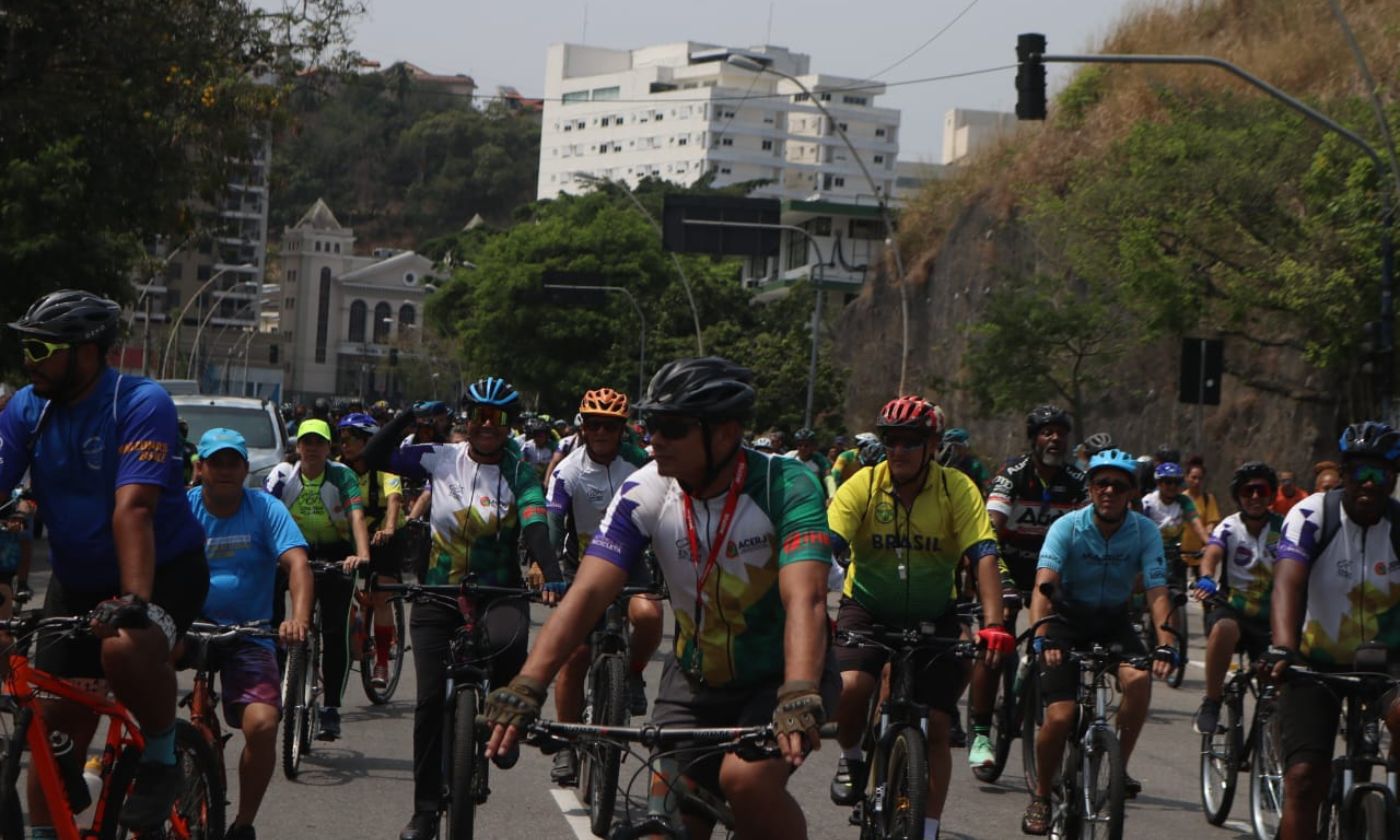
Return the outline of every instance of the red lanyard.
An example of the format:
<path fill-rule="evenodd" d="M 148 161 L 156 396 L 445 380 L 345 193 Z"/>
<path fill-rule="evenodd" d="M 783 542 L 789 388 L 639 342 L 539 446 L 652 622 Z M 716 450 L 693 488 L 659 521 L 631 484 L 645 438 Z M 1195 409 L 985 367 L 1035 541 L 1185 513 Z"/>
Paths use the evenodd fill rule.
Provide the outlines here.
<path fill-rule="evenodd" d="M 716 566 L 720 550 L 725 543 L 747 475 L 747 462 L 743 451 L 737 454 L 737 463 L 734 478 L 726 497 L 718 527 L 711 544 L 707 559 L 702 571 L 699 562 L 700 552 L 692 500 L 688 493 L 682 492 L 682 500 L 684 508 L 691 562 L 696 574 L 696 591 L 695 622 L 698 636 L 701 619 L 703 587 L 712 569 Z"/>

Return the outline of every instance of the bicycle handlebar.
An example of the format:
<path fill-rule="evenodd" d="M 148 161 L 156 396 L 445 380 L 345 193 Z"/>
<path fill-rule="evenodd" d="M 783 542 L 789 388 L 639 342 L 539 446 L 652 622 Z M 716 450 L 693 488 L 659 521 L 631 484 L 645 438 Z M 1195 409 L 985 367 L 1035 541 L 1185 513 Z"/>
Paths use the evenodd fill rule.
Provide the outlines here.
<path fill-rule="evenodd" d="M 649 749 L 697 744 L 719 750 L 768 757 L 779 755 L 773 724 L 749 727 L 684 728 L 649 725 L 638 727 L 616 727 L 566 723 L 537 719 L 526 727 L 524 741 L 546 753 L 554 752 L 581 740 L 605 740 L 637 743 Z M 836 736 L 837 724 L 829 721 L 820 728 L 820 738 L 831 739 Z"/>
<path fill-rule="evenodd" d="M 224 625 L 210 622 L 194 621 L 185 633 L 189 636 L 195 636 L 214 641 L 238 638 L 261 638 L 278 639 L 281 635 L 264 624 Z"/>
<path fill-rule="evenodd" d="M 870 632 L 843 630 L 837 631 L 835 642 L 844 647 L 876 647 L 892 652 L 898 649 L 926 649 L 950 654 L 956 658 L 972 659 L 978 657 L 982 649 L 977 643 L 963 639 L 938 637 L 931 622 L 925 622 L 917 629 L 900 629 L 877 626 Z"/>

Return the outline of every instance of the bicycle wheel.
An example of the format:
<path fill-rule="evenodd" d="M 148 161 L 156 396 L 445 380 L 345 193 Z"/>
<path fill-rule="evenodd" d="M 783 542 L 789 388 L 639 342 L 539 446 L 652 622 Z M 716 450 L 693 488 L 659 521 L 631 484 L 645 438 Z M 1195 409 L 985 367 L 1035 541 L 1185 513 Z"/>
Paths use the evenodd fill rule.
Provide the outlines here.
<path fill-rule="evenodd" d="M 102 824 L 96 827 L 98 840 L 116 840 L 120 837 L 125 837 L 125 829 L 118 825 L 117 817 L 120 813 L 127 794 L 134 780 L 140 758 L 140 750 L 133 746 L 128 746 L 117 760 L 100 796 L 105 799 L 103 811 L 104 817 Z"/>
<path fill-rule="evenodd" d="M 1084 804 L 1079 786 L 1083 752 L 1081 744 L 1072 734 L 1064 749 L 1060 773 L 1051 793 L 1051 814 L 1049 836 L 1054 840 L 1080 840 L 1084 814 Z"/>
<path fill-rule="evenodd" d="M 1031 671 L 1027 676 L 1022 687 L 1021 707 L 1020 711 L 1021 719 L 1022 758 L 1024 779 L 1028 794 L 1034 794 L 1037 782 L 1036 755 L 1036 736 L 1042 712 L 1038 679 L 1038 664 L 1033 663 Z"/>
<path fill-rule="evenodd" d="M 621 759 L 621 748 L 598 743 L 589 747 L 579 759 L 589 765 L 586 786 L 590 816 L 590 827 L 596 837 L 605 838 L 611 828 L 617 793 Z M 596 725 L 625 726 L 629 719 L 626 695 L 626 669 L 622 657 L 614 655 L 601 656 L 595 663 L 590 674 L 589 722 Z"/>
<path fill-rule="evenodd" d="M 452 735 L 451 746 L 450 775 L 448 779 L 449 799 L 447 810 L 448 831 L 446 840 L 472 840 L 474 829 L 474 820 L 477 802 L 474 780 L 480 755 L 476 734 L 476 717 L 478 710 L 477 687 L 469 685 L 458 688 L 453 702 L 450 722 Z"/>
<path fill-rule="evenodd" d="M 282 724 L 282 765 L 285 777 L 289 780 L 295 780 L 298 774 L 304 746 L 307 741 L 305 733 L 309 725 L 306 702 L 308 693 L 307 666 L 308 645 L 297 645 L 288 649 L 282 684 L 283 719 Z"/>
<path fill-rule="evenodd" d="M 1348 817 L 1345 823 L 1346 829 L 1345 836 L 1350 840 L 1391 840 L 1390 823 L 1394 799 L 1377 790 L 1369 790 L 1354 796 L 1348 809 Z"/>
<path fill-rule="evenodd" d="M 1094 727 L 1090 737 L 1089 750 L 1084 756 L 1084 765 L 1087 770 L 1084 780 L 1085 788 L 1081 793 L 1084 812 L 1082 837 L 1098 840 L 1121 840 L 1123 833 L 1125 790 L 1124 772 L 1119 743 L 1113 732 L 1108 727 Z"/>
<path fill-rule="evenodd" d="M 141 831 L 141 837 L 163 840 L 223 840 L 225 827 L 225 790 L 219 776 L 219 760 L 213 749 L 195 727 L 187 721 L 177 719 L 175 734 L 176 757 L 184 773 L 184 785 L 172 809 L 170 816 L 160 829 Z M 116 834 L 117 840 L 124 840 L 128 835 L 126 828 L 120 828 Z"/>
<path fill-rule="evenodd" d="M 1189 632 L 1185 605 L 1175 605 L 1168 619 L 1169 626 L 1175 628 L 1179 634 L 1173 640 L 1173 646 L 1177 649 L 1179 666 L 1169 675 L 1166 681 L 1170 688 L 1179 688 L 1183 681 L 1188 662 Z M 1148 648 L 1149 652 L 1156 645 Z"/>
<path fill-rule="evenodd" d="M 885 773 L 886 791 L 884 803 L 884 835 L 887 840 L 920 840 L 923 836 L 928 786 L 928 771 L 926 746 L 921 730 L 905 725 L 896 735 L 889 749 Z"/>
<path fill-rule="evenodd" d="M 1217 826 L 1223 824 L 1228 817 L 1236 791 L 1240 759 L 1243 749 L 1242 699 L 1237 695 L 1231 695 L 1221 707 L 1224 714 L 1223 728 L 1217 727 L 1216 732 L 1201 736 L 1200 778 L 1201 802 L 1208 823 Z"/>
<path fill-rule="evenodd" d="M 17 791 L 17 781 L 21 771 L 23 744 L 17 739 L 5 738 L 0 740 L 0 755 L 4 756 L 0 764 L 0 790 L 4 791 L 3 799 L 0 799 L 0 840 L 25 840 L 24 817 Z"/>
<path fill-rule="evenodd" d="M 1283 804 L 1283 765 L 1280 752 L 1278 727 L 1271 718 L 1271 702 L 1262 701 L 1256 709 L 1253 730 L 1255 741 L 1251 763 L 1250 788 L 1251 821 L 1257 840 L 1275 840 L 1278 834 Z"/>
<path fill-rule="evenodd" d="M 994 765 L 974 768 L 973 773 L 978 780 L 987 783 L 994 783 L 1001 775 L 1005 768 L 1013 741 L 1020 727 L 1018 716 L 1020 699 L 1015 689 L 1017 671 L 1020 666 L 1019 658 L 1012 656 L 1004 658 L 999 682 L 1000 693 L 992 718 L 990 737 L 993 744 Z"/>
<path fill-rule="evenodd" d="M 322 696 L 323 692 L 322 673 L 321 608 L 317 603 L 313 608 L 312 623 L 307 633 L 306 650 L 306 676 L 303 682 L 304 690 L 304 706 L 306 720 L 301 732 L 302 739 L 301 750 L 303 756 L 311 753 L 319 723 Z"/>
<path fill-rule="evenodd" d="M 377 643 L 373 629 L 367 631 L 365 644 L 360 663 L 360 676 L 367 699 L 374 705 L 382 705 L 391 701 L 402 675 L 406 637 L 405 611 L 402 599 L 393 597 L 385 606 L 391 615 L 390 625 L 393 630 L 393 637 L 389 647 L 388 672 L 384 686 L 376 687 L 372 678 L 376 661 Z M 366 608 L 364 620 L 367 628 L 373 628 L 376 614 L 372 608 Z"/>

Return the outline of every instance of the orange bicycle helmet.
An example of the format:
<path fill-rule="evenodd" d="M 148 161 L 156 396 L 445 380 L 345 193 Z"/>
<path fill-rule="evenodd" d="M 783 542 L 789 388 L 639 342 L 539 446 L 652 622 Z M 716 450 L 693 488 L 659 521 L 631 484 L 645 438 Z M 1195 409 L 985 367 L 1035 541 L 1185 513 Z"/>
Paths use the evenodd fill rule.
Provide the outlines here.
<path fill-rule="evenodd" d="M 629 403 L 626 395 L 613 389 L 605 387 L 588 391 L 583 397 L 578 410 L 579 415 L 587 415 L 624 418 L 628 416 Z"/>

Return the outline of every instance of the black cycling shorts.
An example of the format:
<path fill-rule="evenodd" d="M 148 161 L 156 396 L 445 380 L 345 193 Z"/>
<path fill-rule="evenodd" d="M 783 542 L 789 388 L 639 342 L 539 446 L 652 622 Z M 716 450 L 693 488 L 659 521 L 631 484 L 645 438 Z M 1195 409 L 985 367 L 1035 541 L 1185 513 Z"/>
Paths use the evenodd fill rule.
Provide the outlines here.
<path fill-rule="evenodd" d="M 1281 755 L 1285 768 L 1301 763 L 1324 767 L 1330 765 L 1336 743 L 1342 705 L 1337 695 L 1324 684 L 1300 678 L 1295 678 L 1285 682 L 1278 696 L 1276 718 L 1280 734 Z M 1380 708 L 1387 709 L 1396 702 L 1396 693 L 1393 689 L 1381 697 Z M 1308 663 L 1308 667 L 1317 669 L 1317 665 Z"/>
<path fill-rule="evenodd" d="M 955 717 L 957 713 L 957 704 L 966 684 L 969 665 L 951 656 L 928 651 L 915 654 L 913 662 L 917 676 L 914 686 L 914 697 L 917 702 Z M 835 659 L 840 671 L 859 671 L 879 678 L 890 653 L 878 647 L 850 647 L 834 644 Z M 842 598 L 836 620 L 836 631 L 869 632 L 879 623 L 871 613 L 853 599 Z M 956 613 L 951 609 L 936 621 L 936 634 L 944 639 L 960 637 L 963 626 Z"/>
<path fill-rule="evenodd" d="M 1239 611 L 1228 605 L 1213 605 L 1206 611 L 1204 621 L 1207 637 L 1221 620 L 1230 620 L 1235 622 L 1240 632 L 1239 640 L 1236 646 L 1236 651 L 1242 651 L 1252 660 L 1257 660 L 1271 644 L 1271 628 L 1268 618 L 1250 618 L 1242 616 Z"/>
<path fill-rule="evenodd" d="M 211 579 L 202 546 L 198 549 L 179 556 L 156 569 L 151 603 L 160 607 L 170 616 L 176 627 L 177 637 L 182 636 L 203 609 Z M 91 635 L 47 637 L 40 633 L 34 658 L 35 667 L 59 677 L 72 678 L 103 678 L 99 640 Z M 55 576 L 49 581 L 42 613 L 46 617 L 85 615 L 101 602 L 121 596 L 120 586 L 98 591 L 79 591 L 65 587 Z"/>
<path fill-rule="evenodd" d="M 1045 639 L 1059 641 L 1062 648 L 1082 649 L 1096 643 L 1106 646 L 1120 645 L 1124 656 L 1139 656 L 1148 653 L 1128 614 L 1122 612 L 1106 615 L 1086 615 L 1068 616 L 1068 623 L 1051 622 L 1043 626 Z M 1079 685 L 1079 673 L 1077 664 L 1066 658 L 1056 667 L 1047 667 L 1042 658 L 1039 665 L 1041 699 L 1045 704 L 1076 699 Z"/>

